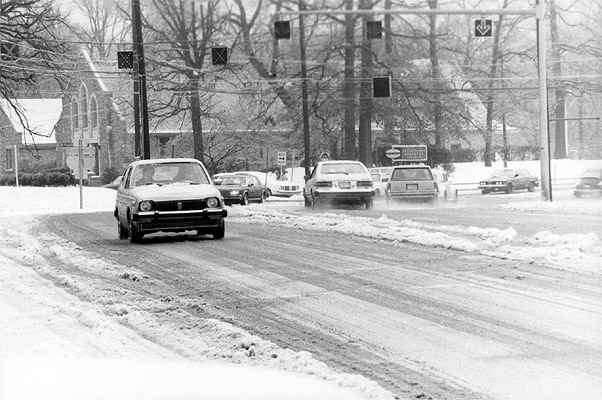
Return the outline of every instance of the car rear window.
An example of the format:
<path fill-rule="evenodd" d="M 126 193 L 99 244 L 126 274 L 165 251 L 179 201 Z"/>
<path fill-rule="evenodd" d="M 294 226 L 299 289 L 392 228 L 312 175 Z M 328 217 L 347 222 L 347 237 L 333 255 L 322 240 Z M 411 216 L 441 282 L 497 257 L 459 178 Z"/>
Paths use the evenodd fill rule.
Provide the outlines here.
<path fill-rule="evenodd" d="M 391 177 L 391 181 L 423 181 L 433 180 L 433 176 L 429 168 L 399 168 L 398 169 L 394 169 Z"/>
<path fill-rule="evenodd" d="M 320 172 L 323 174 L 330 174 L 343 173 L 350 174 L 363 173 L 367 173 L 361 164 L 353 163 L 337 163 L 335 164 L 323 164 Z"/>

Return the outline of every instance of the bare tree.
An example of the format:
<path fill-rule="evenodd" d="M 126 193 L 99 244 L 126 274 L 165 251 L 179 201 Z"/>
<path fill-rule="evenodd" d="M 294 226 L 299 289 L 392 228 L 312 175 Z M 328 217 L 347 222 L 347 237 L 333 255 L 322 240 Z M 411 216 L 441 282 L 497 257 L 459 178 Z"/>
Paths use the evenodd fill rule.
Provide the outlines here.
<path fill-rule="evenodd" d="M 131 33 L 131 25 L 127 20 L 127 14 L 120 9 L 119 3 L 114 0 L 76 0 L 76 6 L 82 13 L 86 19 L 86 24 L 75 27 L 76 34 L 86 45 L 92 57 L 106 58 L 113 53 L 115 47 L 130 37 Z"/>
<path fill-rule="evenodd" d="M 50 77 L 54 80 L 63 81 L 61 71 L 61 61 L 65 54 L 69 54 L 69 48 L 62 39 L 61 32 L 66 27 L 65 16 L 54 9 L 51 2 L 35 0 L 11 0 L 0 2 L 0 96 L 7 100 L 16 113 L 26 131 L 33 135 L 38 134 L 29 128 L 26 118 L 18 104 L 17 99 L 30 96 L 29 92 L 36 92 L 36 86 Z"/>

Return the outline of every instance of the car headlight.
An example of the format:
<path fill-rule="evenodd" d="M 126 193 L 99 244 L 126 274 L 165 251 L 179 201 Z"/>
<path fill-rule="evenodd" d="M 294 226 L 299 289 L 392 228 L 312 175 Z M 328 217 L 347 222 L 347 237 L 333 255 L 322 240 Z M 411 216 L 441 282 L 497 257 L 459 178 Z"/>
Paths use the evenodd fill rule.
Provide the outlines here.
<path fill-rule="evenodd" d="M 212 208 L 218 208 L 220 203 L 218 198 L 212 197 L 208 198 L 206 200 L 207 207 Z"/>
<path fill-rule="evenodd" d="M 151 211 L 153 208 L 153 202 L 149 200 L 145 200 L 147 201 L 141 201 L 139 204 L 139 210 L 143 212 Z"/>
<path fill-rule="evenodd" d="M 240 191 L 238 190 L 231 190 L 230 192 L 230 196 L 231 195 L 235 196 L 240 194 Z"/>

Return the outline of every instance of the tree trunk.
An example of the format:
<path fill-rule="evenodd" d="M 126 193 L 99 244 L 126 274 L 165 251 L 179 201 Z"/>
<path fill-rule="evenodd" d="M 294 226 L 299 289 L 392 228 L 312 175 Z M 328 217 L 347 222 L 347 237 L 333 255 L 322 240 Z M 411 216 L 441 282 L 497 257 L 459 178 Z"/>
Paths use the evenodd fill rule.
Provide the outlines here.
<path fill-rule="evenodd" d="M 190 78 L 190 102 L 191 120 L 193 135 L 193 157 L 198 160 L 204 163 L 204 154 L 203 131 L 201 116 L 201 111 L 199 91 L 199 79 L 197 76 Z"/>
<path fill-rule="evenodd" d="M 344 75 L 343 96 L 345 105 L 344 116 L 344 135 L 345 139 L 344 148 L 344 158 L 354 160 L 357 158 L 356 130 L 355 123 L 356 118 L 355 107 L 355 86 L 354 82 L 355 46 L 355 16 L 348 14 L 345 15 L 346 29 L 345 67 Z M 353 0 L 346 0 L 346 10 L 353 10 Z"/>
<path fill-rule="evenodd" d="M 435 136 L 435 148 L 445 148 L 445 133 L 442 124 L 442 107 L 440 98 L 441 94 L 439 90 L 442 87 L 440 83 L 442 78 L 439 64 L 437 46 L 436 23 L 437 16 L 434 14 L 429 15 L 429 54 L 430 58 L 434 92 L 433 96 L 434 108 L 433 112 Z M 429 0 L 429 8 L 436 9 L 437 7 L 438 0 Z"/>
<path fill-rule="evenodd" d="M 372 165 L 371 127 L 372 115 L 372 75 L 373 63 L 371 43 L 366 34 L 366 22 L 371 18 L 365 14 L 362 19 L 362 41 L 361 60 L 362 68 L 360 94 L 359 129 L 359 160 L 368 167 Z M 360 8 L 371 9 L 370 1 L 362 0 Z"/>

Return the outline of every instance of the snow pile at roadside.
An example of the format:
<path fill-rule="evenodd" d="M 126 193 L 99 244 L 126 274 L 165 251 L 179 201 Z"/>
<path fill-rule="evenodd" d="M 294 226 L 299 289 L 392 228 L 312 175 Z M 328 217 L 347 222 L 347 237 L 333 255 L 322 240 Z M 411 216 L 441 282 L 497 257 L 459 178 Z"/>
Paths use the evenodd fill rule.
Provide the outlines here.
<path fill-rule="evenodd" d="M 232 207 L 230 217 L 246 223 L 258 223 L 267 225 L 278 224 L 298 227 L 304 229 L 310 229 L 347 234 L 370 239 L 379 240 L 393 244 L 406 243 L 478 253 L 494 257 L 544 263 L 550 267 L 561 269 L 577 269 L 589 271 L 602 271 L 602 245 L 599 237 L 594 233 L 582 234 L 552 235 L 548 233 L 539 233 L 526 240 L 519 239 L 514 228 L 503 229 L 455 226 L 419 223 L 409 220 L 393 220 L 384 215 L 377 219 L 333 213 L 305 214 L 279 211 L 265 208 L 259 205 L 253 205 L 246 207 Z"/>

